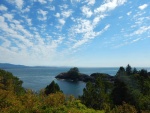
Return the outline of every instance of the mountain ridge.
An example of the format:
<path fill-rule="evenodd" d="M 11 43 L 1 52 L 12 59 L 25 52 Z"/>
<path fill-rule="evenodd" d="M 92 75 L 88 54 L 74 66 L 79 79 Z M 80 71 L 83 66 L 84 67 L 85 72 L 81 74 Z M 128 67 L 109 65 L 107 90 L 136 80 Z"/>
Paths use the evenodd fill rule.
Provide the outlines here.
<path fill-rule="evenodd" d="M 14 68 L 25 68 L 30 66 L 20 65 L 7 63 L 0 63 L 0 67 L 1 69 Z"/>

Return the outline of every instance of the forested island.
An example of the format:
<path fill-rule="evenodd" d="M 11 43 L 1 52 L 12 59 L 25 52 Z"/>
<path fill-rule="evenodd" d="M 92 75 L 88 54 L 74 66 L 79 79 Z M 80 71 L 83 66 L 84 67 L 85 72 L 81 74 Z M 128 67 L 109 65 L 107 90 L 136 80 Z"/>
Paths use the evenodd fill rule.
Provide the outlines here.
<path fill-rule="evenodd" d="M 94 73 L 90 75 L 90 76 L 86 74 L 80 73 L 78 68 L 77 67 L 73 67 L 75 68 L 71 68 L 68 72 L 63 72 L 56 76 L 55 78 L 59 79 L 63 79 L 67 80 L 76 81 L 91 82 L 95 82 L 97 77 L 100 76 L 104 76 L 108 79 L 106 80 L 113 81 L 114 80 L 114 76 L 110 76 L 109 74 L 101 73 Z"/>
<path fill-rule="evenodd" d="M 90 76 L 79 72 L 78 68 L 72 68 L 67 72 L 63 72 L 56 76 L 57 79 L 62 79 L 74 81 L 81 81 L 86 82 L 86 86 L 83 90 L 83 94 L 77 98 L 72 96 L 68 96 L 64 95 L 58 84 L 53 81 L 38 93 L 28 89 L 23 89 L 22 84 L 23 82 L 16 77 L 11 73 L 4 70 L 0 69 L 0 112 L 5 113 L 20 113 L 18 112 L 25 113 L 149 113 L 150 111 L 150 72 L 144 69 L 138 70 L 136 68 L 132 68 L 129 64 L 125 67 L 120 67 L 118 71 L 114 77 L 104 73 L 94 73 L 90 75 Z"/>

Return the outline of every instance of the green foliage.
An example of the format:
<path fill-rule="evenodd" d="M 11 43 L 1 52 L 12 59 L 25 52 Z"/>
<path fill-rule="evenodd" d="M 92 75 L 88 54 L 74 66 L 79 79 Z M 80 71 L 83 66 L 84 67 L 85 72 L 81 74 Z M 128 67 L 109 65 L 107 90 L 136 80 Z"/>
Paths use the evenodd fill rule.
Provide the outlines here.
<path fill-rule="evenodd" d="M 135 69 L 130 68 L 125 70 L 124 67 L 120 67 L 116 75 L 114 85 L 104 76 L 106 75 L 101 76 L 97 73 L 96 81 L 92 83 L 90 82 L 87 83 L 85 89 L 84 87 L 83 95 L 78 99 L 72 96 L 66 97 L 60 90 L 59 86 L 53 81 L 43 90 L 38 94 L 30 90 L 25 91 L 22 85 L 22 81 L 15 77 L 10 73 L 4 70 L 0 70 L 0 113 L 19 113 L 17 112 L 25 113 L 106 113 L 144 113 L 150 113 L 150 77 L 147 71 L 143 69 L 139 71 Z M 80 74 L 78 68 L 73 68 L 67 73 L 70 73 L 70 76 L 79 76 Z M 133 72 L 129 74 L 130 70 L 133 70 Z M 129 64 L 128 68 L 131 67 Z"/>
<path fill-rule="evenodd" d="M 148 74 L 147 70 L 142 69 L 142 70 L 137 71 L 136 68 L 134 68 L 132 73 L 130 73 L 130 75 L 131 76 L 125 76 L 127 75 L 122 76 L 124 74 L 120 74 L 120 76 L 118 76 L 116 76 L 117 80 L 121 81 L 121 83 L 118 82 L 117 85 L 115 81 L 114 86 L 114 88 L 112 92 L 112 98 L 114 105 L 122 105 L 120 104 L 124 101 L 132 105 L 136 108 L 138 112 L 147 112 L 147 110 L 150 111 L 150 80 L 150 76 Z M 130 65 L 126 66 L 130 69 L 126 69 L 126 71 L 125 72 L 129 74 L 131 71 L 132 69 Z M 130 71 L 128 72 L 127 71 L 127 70 Z M 122 72 L 124 71 L 123 69 Z M 120 99 L 120 103 L 119 101 Z"/>
<path fill-rule="evenodd" d="M 133 69 L 133 74 L 137 74 L 138 72 L 136 68 Z"/>
<path fill-rule="evenodd" d="M 111 109 L 110 113 L 137 113 L 137 111 L 135 107 L 126 103 L 123 103 L 123 105 L 117 106 L 112 110 Z"/>
<path fill-rule="evenodd" d="M 69 76 L 72 76 L 70 77 L 75 78 L 79 76 L 79 71 L 77 67 L 73 67 L 75 68 L 72 68 L 67 72 Z"/>
<path fill-rule="evenodd" d="M 148 75 L 147 70 L 143 69 L 139 72 L 140 76 L 141 76 L 145 78 L 148 78 Z"/>
<path fill-rule="evenodd" d="M 128 89 L 126 84 L 122 81 L 118 79 L 116 79 L 114 83 L 114 89 L 112 90 L 111 97 L 113 101 L 113 104 L 116 105 L 122 105 L 123 102 L 128 102 L 130 97 Z"/>
<path fill-rule="evenodd" d="M 42 91 L 38 94 L 30 90 L 26 90 L 26 92 L 19 94 L 17 93 L 21 91 L 16 92 L 17 88 L 20 90 L 22 86 L 18 83 L 20 79 L 17 79 L 10 73 L 3 70 L 0 70 L 0 113 L 104 113 L 104 111 L 101 111 L 88 108 L 80 102 L 80 100 L 74 98 L 73 96 L 67 97 L 61 92 L 57 92 L 56 89 L 58 90 L 59 89 L 55 82 L 53 81 L 51 84 L 51 86 L 57 87 L 52 90 L 53 93 L 47 94 L 46 96 L 44 91 Z"/>
<path fill-rule="evenodd" d="M 45 92 L 46 95 L 53 93 L 60 92 L 62 92 L 60 89 L 59 85 L 53 81 L 47 86 L 46 85 Z"/>
<path fill-rule="evenodd" d="M 117 77 L 121 76 L 125 76 L 126 75 L 126 71 L 125 71 L 124 67 L 120 67 L 117 73 L 116 74 Z"/>
<path fill-rule="evenodd" d="M 84 88 L 83 93 L 84 94 L 80 97 L 83 104 L 84 104 L 88 107 L 96 109 L 100 109 L 100 110 L 104 109 L 104 106 L 108 103 L 109 99 L 108 100 L 109 95 L 107 93 L 108 87 L 105 86 L 107 86 L 106 83 L 102 80 L 103 79 L 99 77 L 99 79 L 98 77 L 95 83 L 88 82 L 86 85 L 86 88 Z"/>
<path fill-rule="evenodd" d="M 126 71 L 127 75 L 131 75 L 132 73 L 132 67 L 128 64 L 126 68 Z"/>
<path fill-rule="evenodd" d="M 20 79 L 12 75 L 12 73 L 5 71 L 0 69 L 0 85 L 1 83 L 0 88 L 6 90 L 10 90 L 17 94 L 17 95 L 25 92 L 24 88 L 22 87 L 22 83 L 24 83 L 20 80 L 18 80 Z"/>

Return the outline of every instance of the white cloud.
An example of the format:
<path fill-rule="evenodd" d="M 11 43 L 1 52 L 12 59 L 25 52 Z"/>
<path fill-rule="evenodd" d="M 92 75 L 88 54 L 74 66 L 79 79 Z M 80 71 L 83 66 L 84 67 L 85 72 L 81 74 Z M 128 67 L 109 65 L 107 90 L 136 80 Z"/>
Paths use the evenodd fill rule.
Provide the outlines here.
<path fill-rule="evenodd" d="M 0 22 L 4 22 L 5 18 L 2 16 L 0 16 Z"/>
<path fill-rule="evenodd" d="M 24 3 L 23 0 L 15 0 L 16 4 L 19 9 L 22 9 Z"/>
<path fill-rule="evenodd" d="M 84 5 L 81 9 L 83 13 L 83 15 L 84 15 L 88 18 L 92 16 L 93 13 L 92 12 L 89 7 L 85 6 Z"/>
<path fill-rule="evenodd" d="M 10 22 L 9 24 L 5 22 L 5 21 L 4 17 L 0 17 L 0 20 L 2 24 L 0 27 L 0 28 L 7 37 L 12 37 L 10 38 L 19 40 L 24 43 L 24 44 L 29 46 L 32 45 L 30 41 L 28 40 L 33 36 L 29 33 L 31 32 L 29 32 L 21 25 L 17 22 L 17 21 L 16 19 L 17 24 L 12 22 L 16 21 L 14 20 L 13 19 L 11 24 Z M 29 39 L 26 39 L 27 36 Z"/>
<path fill-rule="evenodd" d="M 33 25 L 32 24 L 32 19 L 26 18 L 26 20 L 29 26 Z"/>
<path fill-rule="evenodd" d="M 67 4 L 64 4 L 59 6 L 61 11 L 62 10 L 69 8 L 68 7 L 68 5 Z"/>
<path fill-rule="evenodd" d="M 72 4 L 78 2 L 80 2 L 80 0 L 70 0 Z"/>
<path fill-rule="evenodd" d="M 2 15 L 10 21 L 12 21 L 13 17 L 14 18 L 13 14 L 5 13 L 6 14 Z"/>
<path fill-rule="evenodd" d="M 48 2 L 45 0 L 35 0 L 41 3 L 42 4 L 44 4 Z"/>
<path fill-rule="evenodd" d="M 131 11 L 127 13 L 128 16 L 131 15 L 132 12 Z"/>
<path fill-rule="evenodd" d="M 96 26 L 100 21 L 101 20 L 107 16 L 108 15 L 103 14 L 103 15 L 96 16 L 93 20 L 93 26 Z"/>
<path fill-rule="evenodd" d="M 99 35 L 100 35 L 107 30 L 110 26 L 109 24 L 105 26 L 101 31 L 97 32 L 92 31 L 88 32 L 86 32 L 83 36 L 83 38 L 75 42 L 73 46 L 72 47 L 73 49 L 77 48 L 82 45 L 86 43 L 92 39 L 93 39 Z"/>
<path fill-rule="evenodd" d="M 10 29 L 8 25 L 5 21 L 5 18 L 1 16 L 0 17 L 0 21 L 1 25 L 0 26 L 0 30 L 1 30 L 9 34 L 11 34 L 15 32 L 14 30 Z"/>
<path fill-rule="evenodd" d="M 149 6 L 146 4 L 144 4 L 138 7 L 140 10 L 143 10 Z"/>
<path fill-rule="evenodd" d="M 11 43 L 8 39 L 5 38 L 0 36 L 0 40 L 4 41 L 1 46 L 6 48 L 9 47 L 10 47 Z"/>
<path fill-rule="evenodd" d="M 109 24 L 105 26 L 103 30 L 104 31 L 106 31 L 110 26 L 110 24 Z"/>
<path fill-rule="evenodd" d="M 39 11 L 38 9 L 38 14 L 40 14 L 38 18 L 38 19 L 42 21 L 47 20 L 47 16 L 46 16 L 48 12 L 40 9 Z"/>
<path fill-rule="evenodd" d="M 15 4 L 17 8 L 22 9 L 23 5 L 24 5 L 24 1 L 22 0 L 8 0 L 6 1 L 12 4 Z"/>
<path fill-rule="evenodd" d="M 23 13 L 31 11 L 30 10 L 30 6 L 28 6 L 23 10 L 22 11 Z"/>
<path fill-rule="evenodd" d="M 70 17 L 73 12 L 72 10 L 67 10 L 69 11 L 62 11 L 61 15 L 65 18 L 66 18 Z"/>
<path fill-rule="evenodd" d="M 6 35 L 4 37 L 0 36 L 0 39 L 2 43 L 0 47 L 0 50 L 1 54 L 5 54 L 2 56 L 4 57 L 0 56 L 2 61 L 7 62 L 12 62 L 13 64 L 13 61 L 24 64 L 28 65 L 35 64 L 35 66 L 37 61 L 38 62 L 39 62 L 38 66 L 41 62 L 41 64 L 46 64 L 48 60 L 49 61 L 50 61 L 56 57 L 55 55 L 56 49 L 62 42 L 64 38 L 61 36 L 55 37 L 55 39 L 47 38 L 42 38 L 40 34 L 37 32 L 33 31 L 32 34 L 27 30 L 26 30 L 24 26 L 17 22 L 17 20 L 12 19 L 12 22 L 8 23 L 6 23 L 5 18 L 6 17 L 0 16 L 0 23 L 2 23 L 2 25 L 0 27 L 0 32 L 2 32 Z M 47 37 L 52 37 L 49 35 L 47 35 Z M 7 57 L 9 56 L 13 56 L 11 58 Z M 15 23 L 13 22 L 16 21 Z M 25 59 L 27 60 L 22 60 Z M 33 36 L 34 34 L 34 38 Z"/>
<path fill-rule="evenodd" d="M 110 25 L 106 25 L 102 30 L 97 32 L 93 31 L 95 27 L 91 21 L 84 19 L 80 19 L 82 18 L 75 20 L 77 21 L 77 25 L 73 26 L 70 31 L 71 32 L 69 32 L 72 38 L 69 40 L 73 42 L 73 46 L 72 47 L 73 49 L 77 48 L 82 45 L 88 42 L 89 42 L 89 40 L 93 39 L 104 32 L 105 31 L 110 27 Z M 75 37 L 80 37 L 79 39 Z"/>
<path fill-rule="evenodd" d="M 122 16 L 117 17 L 120 19 L 121 19 L 124 17 Z"/>
<path fill-rule="evenodd" d="M 77 19 L 77 22 L 78 24 L 72 27 L 72 31 L 75 33 L 85 33 L 92 30 L 93 29 L 90 21 L 88 20 L 83 19 L 79 18 L 81 19 Z"/>
<path fill-rule="evenodd" d="M 150 26 L 143 26 L 141 27 L 137 30 L 132 33 L 131 35 L 140 35 L 150 30 Z"/>
<path fill-rule="evenodd" d="M 60 24 L 62 25 L 57 25 L 56 28 L 60 30 L 61 30 L 65 23 L 66 23 L 65 19 L 66 21 L 66 18 L 70 17 L 73 12 L 74 11 L 70 10 L 64 11 L 64 9 L 61 13 L 60 15 L 60 13 L 56 13 L 55 16 L 55 17 L 59 18 L 58 20 L 59 24 Z M 60 18 L 58 17 L 62 16 L 62 18 Z"/>
<path fill-rule="evenodd" d="M 142 38 L 138 38 L 134 40 L 131 42 L 136 42 L 140 40 Z"/>
<path fill-rule="evenodd" d="M 17 20 L 12 20 L 12 24 L 13 23 L 16 25 L 21 23 L 21 21 Z"/>
<path fill-rule="evenodd" d="M 65 24 L 65 20 L 64 19 L 60 19 L 58 20 L 61 25 L 63 26 Z"/>
<path fill-rule="evenodd" d="M 84 1 L 88 3 L 88 5 L 94 5 L 95 4 L 95 0 L 86 0 Z"/>
<path fill-rule="evenodd" d="M 55 11 L 55 6 L 47 6 L 49 7 L 45 7 L 52 11 Z"/>
<path fill-rule="evenodd" d="M 58 18 L 60 17 L 60 13 L 56 13 L 54 16 Z"/>
<path fill-rule="evenodd" d="M 43 16 L 47 15 L 48 12 L 40 9 L 38 12 L 38 13 L 43 15 Z"/>
<path fill-rule="evenodd" d="M 3 5 L 0 5 L 0 11 L 7 11 L 7 7 Z"/>
<path fill-rule="evenodd" d="M 114 9 L 118 6 L 122 5 L 128 0 L 113 0 L 109 1 L 111 0 L 106 0 L 104 4 L 103 5 L 99 5 L 101 6 L 94 10 L 95 13 L 104 13 L 108 11 L 110 11 Z"/>

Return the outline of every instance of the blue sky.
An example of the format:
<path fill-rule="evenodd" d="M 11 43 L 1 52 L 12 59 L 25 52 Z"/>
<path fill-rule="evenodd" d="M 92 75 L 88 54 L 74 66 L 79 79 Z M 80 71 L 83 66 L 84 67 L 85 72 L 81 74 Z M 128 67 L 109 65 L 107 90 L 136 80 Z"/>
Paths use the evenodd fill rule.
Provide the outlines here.
<path fill-rule="evenodd" d="M 150 0 L 82 0 L 1 0 L 0 3 L 0 63 L 8 63 L 28 65 L 35 66 L 33 65 L 50 66 L 68 66 L 91 67 L 112 67 L 125 66 L 129 63 L 131 66 L 150 67 Z"/>

